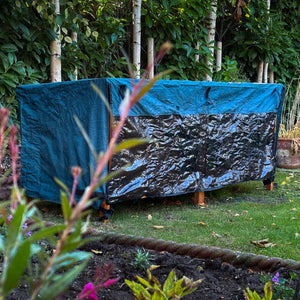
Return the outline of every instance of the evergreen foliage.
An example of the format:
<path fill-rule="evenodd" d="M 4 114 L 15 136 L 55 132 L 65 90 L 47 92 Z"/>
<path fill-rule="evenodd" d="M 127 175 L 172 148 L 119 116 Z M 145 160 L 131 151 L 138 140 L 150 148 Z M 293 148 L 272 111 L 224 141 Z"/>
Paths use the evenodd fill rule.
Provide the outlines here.
<path fill-rule="evenodd" d="M 6 106 L 11 110 L 13 119 L 17 120 L 17 103 L 15 99 L 15 87 L 22 84 L 49 82 L 50 49 L 49 44 L 55 37 L 57 26 L 61 27 L 62 55 L 62 80 L 73 80 L 77 69 L 78 79 L 102 77 L 128 77 L 125 53 L 132 54 L 132 1 L 100 0 L 61 0 L 60 15 L 54 16 L 54 6 L 50 0 L 0 0 L 0 96 L 1 106 Z M 268 13 L 265 1 L 255 0 L 245 1 L 246 6 L 238 7 L 239 1 L 218 1 L 218 13 L 216 33 L 216 40 L 223 41 L 223 70 L 213 74 L 213 80 L 230 81 L 256 81 L 258 63 L 263 60 L 274 70 L 276 81 L 287 85 L 292 79 L 299 77 L 300 22 L 298 1 L 272 0 L 270 13 Z M 151 0 L 142 2 L 142 69 L 147 66 L 147 38 L 153 37 L 158 48 L 164 41 L 170 41 L 173 45 L 172 51 L 166 59 L 155 66 L 155 72 L 171 68 L 173 72 L 165 79 L 202 80 L 208 70 L 206 60 L 212 59 L 207 42 L 207 15 L 211 7 L 211 1 L 183 0 Z M 71 41 L 72 31 L 78 34 L 78 42 Z M 199 61 L 195 61 L 195 55 L 199 55 Z"/>

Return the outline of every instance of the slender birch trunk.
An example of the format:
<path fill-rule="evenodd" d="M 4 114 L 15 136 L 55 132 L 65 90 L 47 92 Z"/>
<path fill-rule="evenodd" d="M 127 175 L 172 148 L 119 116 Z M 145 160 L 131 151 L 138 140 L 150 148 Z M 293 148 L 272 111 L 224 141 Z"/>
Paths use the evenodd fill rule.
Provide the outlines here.
<path fill-rule="evenodd" d="M 258 83 L 263 83 L 261 82 L 267 83 L 268 81 L 268 63 L 261 61 L 258 68 Z M 268 11 L 267 11 L 269 14 L 271 4 L 271 0 L 266 0 L 267 8 Z M 261 65 L 262 63 L 262 67 Z"/>
<path fill-rule="evenodd" d="M 142 0 L 133 0 L 133 63 L 135 67 L 134 73 L 134 78 L 140 78 L 141 58 L 141 8 Z"/>
<path fill-rule="evenodd" d="M 263 78 L 264 62 L 262 61 L 260 61 L 258 67 L 258 73 L 257 71 L 258 76 L 257 77 L 257 81 L 258 83 L 262 83 Z"/>
<path fill-rule="evenodd" d="M 268 63 L 264 63 L 263 70 L 264 68 L 263 73 L 263 81 L 264 83 L 268 83 L 268 65 L 269 65 Z"/>
<path fill-rule="evenodd" d="M 51 59 L 50 68 L 50 74 L 51 82 L 58 82 L 62 81 L 61 72 L 61 49 L 60 32 L 60 28 L 59 25 L 56 34 L 56 38 L 55 40 L 50 42 Z M 55 14 L 58 15 L 60 14 L 60 5 L 59 0 L 52 0 L 52 3 L 55 4 Z"/>
<path fill-rule="evenodd" d="M 215 40 L 216 22 L 217 1 L 217 0 L 212 0 L 211 3 L 212 9 L 207 18 L 208 22 L 208 28 L 207 26 L 208 32 L 207 38 L 208 46 L 210 49 L 210 53 L 213 58 L 214 56 L 214 46 L 213 41 Z M 212 75 L 211 75 L 213 71 L 213 61 L 209 59 L 207 59 L 206 62 L 211 74 L 208 74 L 208 72 L 205 76 L 205 80 L 208 81 L 212 81 Z"/>
<path fill-rule="evenodd" d="M 270 83 L 274 83 L 274 71 L 271 69 L 269 69 L 269 81 Z"/>
<path fill-rule="evenodd" d="M 154 38 L 148 38 L 148 66 L 151 66 L 149 72 L 149 79 L 155 78 L 154 77 L 154 55 L 155 57 L 154 48 Z"/>
<path fill-rule="evenodd" d="M 77 43 L 77 32 L 73 31 L 71 34 L 71 37 L 72 41 Z M 78 70 L 77 65 L 74 70 L 75 80 L 78 80 Z"/>
<path fill-rule="evenodd" d="M 216 59 L 216 71 L 220 71 L 221 70 L 222 62 L 222 41 L 217 41 Z"/>
<path fill-rule="evenodd" d="M 199 62 L 199 58 L 200 60 L 199 54 L 195 54 L 195 62 Z M 196 45 L 196 50 L 199 50 L 200 48 L 200 42 L 198 41 Z"/>

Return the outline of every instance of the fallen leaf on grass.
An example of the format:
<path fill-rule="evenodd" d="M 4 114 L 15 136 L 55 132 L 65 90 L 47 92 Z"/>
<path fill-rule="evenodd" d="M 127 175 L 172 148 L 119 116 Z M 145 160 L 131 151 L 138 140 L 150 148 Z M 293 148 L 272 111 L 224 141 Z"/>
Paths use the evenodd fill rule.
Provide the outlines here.
<path fill-rule="evenodd" d="M 163 229 L 164 227 L 165 226 L 157 225 L 156 225 L 151 226 L 155 229 Z"/>
<path fill-rule="evenodd" d="M 297 211 L 297 208 L 292 208 L 291 211 Z"/>
<path fill-rule="evenodd" d="M 203 226 L 207 226 L 207 223 L 203 222 L 199 221 L 201 222 L 198 222 L 198 225 Z"/>
<path fill-rule="evenodd" d="M 223 236 L 219 234 L 218 234 L 214 232 L 213 231 L 212 236 L 215 238 L 220 238 Z"/>
<path fill-rule="evenodd" d="M 269 243 L 269 238 L 266 238 L 266 239 L 255 241 L 250 240 L 250 243 L 256 246 L 263 248 L 273 247 L 277 245 L 275 244 L 274 244 L 270 242 Z"/>

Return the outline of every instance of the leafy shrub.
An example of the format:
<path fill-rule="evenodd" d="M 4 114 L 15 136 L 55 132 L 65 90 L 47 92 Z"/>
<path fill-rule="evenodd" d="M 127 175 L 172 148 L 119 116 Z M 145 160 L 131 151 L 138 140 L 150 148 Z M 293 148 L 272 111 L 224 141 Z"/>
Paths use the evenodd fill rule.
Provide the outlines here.
<path fill-rule="evenodd" d="M 169 274 L 162 288 L 160 283 L 155 276 L 152 275 L 149 269 L 147 271 L 148 281 L 136 275 L 136 278 L 140 283 L 133 281 L 125 280 L 126 283 L 132 291 L 135 299 L 144 300 L 149 300 L 153 299 L 157 300 L 172 299 L 176 300 L 186 295 L 191 293 L 196 290 L 203 280 L 201 279 L 194 281 L 186 277 L 185 276 L 178 280 L 174 269 Z"/>

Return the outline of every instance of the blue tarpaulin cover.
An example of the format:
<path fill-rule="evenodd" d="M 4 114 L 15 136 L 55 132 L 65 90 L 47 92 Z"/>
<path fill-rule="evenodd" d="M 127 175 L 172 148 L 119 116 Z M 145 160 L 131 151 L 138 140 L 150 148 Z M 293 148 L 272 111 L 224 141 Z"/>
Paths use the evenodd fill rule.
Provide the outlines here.
<path fill-rule="evenodd" d="M 100 188 L 98 192 L 99 199 L 94 206 L 98 207 L 105 198 L 108 203 L 139 198 L 143 196 L 169 196 L 198 191 L 205 191 L 248 180 L 264 180 L 273 178 L 276 164 L 276 139 L 284 95 L 284 87 L 278 84 L 229 83 L 168 80 L 159 80 L 141 101 L 134 106 L 122 131 L 119 140 L 138 137 L 154 139 L 154 142 L 128 150 L 123 150 L 112 157 L 111 170 L 116 170 L 128 163 L 132 164 L 123 173 Z M 131 88 L 131 81 L 127 79 L 107 78 L 21 86 L 17 88 L 17 95 L 20 105 L 22 145 L 21 156 L 21 184 L 26 190 L 28 196 L 60 203 L 60 194 L 59 187 L 53 178 L 57 177 L 71 189 L 73 179 L 70 171 L 72 166 L 80 166 L 85 172 L 79 184 L 78 195 L 85 189 L 90 179 L 90 170 L 94 165 L 93 157 L 74 119 L 75 115 L 79 118 L 97 151 L 105 151 L 110 137 L 109 115 L 103 102 L 91 87 L 92 82 L 105 94 L 111 104 L 114 116 L 118 121 L 119 113 L 118 107 L 123 98 L 125 87 Z"/>

